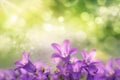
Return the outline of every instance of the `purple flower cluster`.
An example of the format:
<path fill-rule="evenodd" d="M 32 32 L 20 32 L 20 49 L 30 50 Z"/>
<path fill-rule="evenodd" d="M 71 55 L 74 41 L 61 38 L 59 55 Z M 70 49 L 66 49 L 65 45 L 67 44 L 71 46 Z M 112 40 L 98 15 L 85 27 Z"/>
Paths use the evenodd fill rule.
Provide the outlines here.
<path fill-rule="evenodd" d="M 61 45 L 54 43 L 53 42 L 52 46 L 55 50 L 55 54 L 54 52 L 51 57 L 55 61 L 56 67 L 57 68 L 53 70 L 55 71 L 51 71 L 51 68 L 48 66 L 39 61 L 40 62 L 35 62 L 33 63 L 30 59 L 30 54 L 28 53 L 23 53 L 22 58 L 22 59 L 15 62 L 15 66 L 17 66 L 13 69 L 7 70 L 0 70 L 0 80 L 120 80 L 120 59 L 110 59 L 105 65 L 102 61 L 95 59 L 96 51 L 94 50 L 90 51 L 89 54 L 85 50 L 81 51 L 82 59 L 78 59 L 78 58 L 71 55 L 77 52 L 77 49 L 75 48 L 70 48 L 70 44 L 69 40 L 65 40 L 62 45 Z"/>

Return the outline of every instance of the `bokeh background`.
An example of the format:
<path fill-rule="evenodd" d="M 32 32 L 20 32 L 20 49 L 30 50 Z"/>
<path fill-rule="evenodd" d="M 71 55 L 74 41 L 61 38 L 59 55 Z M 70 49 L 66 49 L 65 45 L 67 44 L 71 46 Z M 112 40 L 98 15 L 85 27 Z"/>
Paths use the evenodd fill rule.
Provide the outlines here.
<path fill-rule="evenodd" d="M 52 60 L 51 61 L 50 55 L 52 54 L 53 50 L 51 46 L 51 43 L 56 42 L 61 44 L 63 40 L 68 39 L 71 41 L 71 46 L 75 46 L 78 47 L 79 51 L 77 55 L 79 58 L 80 54 L 80 50 L 84 49 L 87 50 L 96 49 L 97 51 L 97 58 L 101 59 L 106 62 L 109 58 L 114 57 L 120 57 L 120 0 L 0 0 L 0 68 L 6 68 L 13 67 L 14 63 L 16 60 L 21 58 L 22 52 L 31 52 L 31 57 L 33 61 L 41 60 L 46 63 L 51 64 Z"/>

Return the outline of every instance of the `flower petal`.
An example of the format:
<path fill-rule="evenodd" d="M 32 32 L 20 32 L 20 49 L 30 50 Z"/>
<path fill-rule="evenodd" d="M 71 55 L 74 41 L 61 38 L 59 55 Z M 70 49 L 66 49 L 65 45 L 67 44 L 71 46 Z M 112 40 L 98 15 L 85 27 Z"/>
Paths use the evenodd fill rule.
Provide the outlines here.
<path fill-rule="evenodd" d="M 91 65 L 88 66 L 89 74 L 94 75 L 96 74 L 98 70 L 96 66 L 91 64 Z"/>
<path fill-rule="evenodd" d="M 51 58 L 61 58 L 61 56 L 59 54 L 55 53 L 53 54 L 52 54 Z"/>
<path fill-rule="evenodd" d="M 30 55 L 30 53 L 26 54 L 27 53 L 23 53 L 22 56 L 22 60 L 16 61 L 15 64 L 17 67 L 20 67 L 28 63 Z"/>
<path fill-rule="evenodd" d="M 77 48 L 71 48 L 69 52 L 69 54 L 72 54 L 77 52 Z"/>
<path fill-rule="evenodd" d="M 61 53 L 61 49 L 59 44 L 55 43 L 53 43 L 52 46 L 58 53 Z"/>
<path fill-rule="evenodd" d="M 36 68 L 34 64 L 33 65 L 31 61 L 29 61 L 24 67 L 23 65 L 23 69 L 24 69 L 29 72 L 35 72 L 36 70 Z"/>
<path fill-rule="evenodd" d="M 20 62 L 22 61 L 16 61 L 15 64 L 17 67 L 20 67 L 24 65 Z"/>
<path fill-rule="evenodd" d="M 69 50 L 70 44 L 69 40 L 65 40 L 62 45 L 64 53 L 69 53 Z"/>
<path fill-rule="evenodd" d="M 90 52 L 89 57 L 91 60 L 94 60 L 96 55 L 96 50 L 94 49 Z"/>
<path fill-rule="evenodd" d="M 118 67 L 120 68 L 120 58 L 118 58 L 114 61 L 116 61 Z"/>
<path fill-rule="evenodd" d="M 110 71 L 111 74 L 115 72 L 114 71 L 113 64 L 114 66 L 113 61 L 115 60 L 111 59 L 107 62 L 106 66 L 106 70 L 109 74 Z"/>
<path fill-rule="evenodd" d="M 86 51 L 84 50 L 82 50 L 81 54 L 84 59 L 88 58 L 86 57 L 88 56 Z"/>

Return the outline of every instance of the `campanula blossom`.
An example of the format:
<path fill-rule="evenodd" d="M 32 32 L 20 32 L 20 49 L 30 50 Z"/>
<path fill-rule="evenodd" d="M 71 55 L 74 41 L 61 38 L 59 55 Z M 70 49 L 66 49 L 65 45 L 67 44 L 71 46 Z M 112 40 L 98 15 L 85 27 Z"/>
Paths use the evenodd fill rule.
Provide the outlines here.
<path fill-rule="evenodd" d="M 88 54 L 87 51 L 83 50 L 81 53 L 83 58 L 83 64 L 84 62 L 83 66 L 83 70 L 86 71 L 87 76 L 87 80 L 94 80 L 94 78 L 99 72 L 100 67 L 102 63 L 101 62 L 101 61 L 95 59 L 96 54 L 96 50 L 89 51 L 91 52 Z"/>
<path fill-rule="evenodd" d="M 78 80 L 80 79 L 81 75 L 81 71 L 83 63 L 83 62 L 78 59 L 77 57 L 73 57 L 72 59 L 71 57 L 72 70 L 72 75 L 73 79 Z"/>
<path fill-rule="evenodd" d="M 33 62 L 30 59 L 30 54 L 28 53 L 23 53 L 22 55 L 22 59 L 15 62 L 15 65 L 16 67 L 12 69 L 4 70 L 1 69 L 0 72 L 0 80 L 120 80 L 120 58 L 114 59 L 110 59 L 106 64 L 99 60 L 98 60 L 95 58 L 96 54 L 96 50 L 93 49 L 90 53 L 86 53 L 88 52 L 84 50 L 82 52 L 81 50 L 82 59 L 80 59 L 74 56 L 70 56 L 78 51 L 77 50 L 76 48 L 72 48 L 71 49 L 69 40 L 65 40 L 62 45 L 56 44 L 58 43 L 53 43 L 52 46 L 55 50 L 55 53 L 52 54 L 52 59 L 54 59 L 56 64 L 54 65 L 56 65 L 55 69 L 51 69 L 52 67 L 46 65 L 42 62 L 41 61 Z"/>
<path fill-rule="evenodd" d="M 76 52 L 78 50 L 75 48 L 70 48 L 70 44 L 69 40 L 65 40 L 62 45 L 56 44 L 58 43 L 53 43 L 52 46 L 56 51 L 56 52 L 52 54 L 52 58 L 59 58 L 63 60 L 64 61 L 69 61 L 70 57 L 70 55 Z"/>
<path fill-rule="evenodd" d="M 106 67 L 107 72 L 106 70 L 107 74 L 108 80 L 120 80 L 120 62 L 119 64 L 120 60 L 120 59 L 115 59 L 117 60 L 111 59 L 107 62 Z"/>
<path fill-rule="evenodd" d="M 18 68 L 22 68 L 30 72 L 34 72 L 36 69 L 34 65 L 30 60 L 30 54 L 23 53 L 22 58 L 21 60 L 15 62 L 15 64 L 17 67 Z"/>

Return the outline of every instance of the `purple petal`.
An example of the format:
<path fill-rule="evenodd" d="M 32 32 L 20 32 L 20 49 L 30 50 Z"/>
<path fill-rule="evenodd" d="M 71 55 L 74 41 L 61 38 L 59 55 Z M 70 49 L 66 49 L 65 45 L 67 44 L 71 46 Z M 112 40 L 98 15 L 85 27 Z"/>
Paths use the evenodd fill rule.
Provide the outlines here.
<path fill-rule="evenodd" d="M 79 72 L 73 72 L 72 75 L 74 80 L 79 80 L 81 75 L 80 74 Z"/>
<path fill-rule="evenodd" d="M 54 61 L 56 65 L 62 65 L 63 63 L 62 59 L 58 58 L 54 58 Z"/>
<path fill-rule="evenodd" d="M 88 66 L 88 70 L 90 74 L 95 75 L 96 74 L 98 70 L 96 66 L 91 64 L 91 65 Z"/>
<path fill-rule="evenodd" d="M 74 48 L 70 49 L 69 53 L 72 54 L 77 52 L 77 48 Z"/>
<path fill-rule="evenodd" d="M 70 59 L 71 63 L 75 63 L 76 62 L 79 60 L 77 57 L 73 57 Z"/>
<path fill-rule="evenodd" d="M 90 74 L 89 75 L 88 73 L 87 78 L 86 80 L 94 80 L 94 76 Z"/>
<path fill-rule="evenodd" d="M 39 70 L 40 69 L 44 66 L 43 62 L 39 61 L 37 62 L 34 63 L 34 64 L 37 70 L 38 69 Z"/>
<path fill-rule="evenodd" d="M 55 53 L 53 54 L 52 54 L 51 58 L 61 58 L 61 56 L 59 54 Z"/>
<path fill-rule="evenodd" d="M 82 50 L 81 54 L 84 59 L 88 58 L 86 57 L 88 56 L 86 51 L 84 50 Z"/>
<path fill-rule="evenodd" d="M 96 54 L 96 50 L 94 49 L 90 52 L 89 57 L 91 60 L 95 59 Z"/>
<path fill-rule="evenodd" d="M 24 67 L 23 65 L 23 69 L 24 69 L 29 72 L 35 72 L 36 68 L 32 63 L 32 62 L 29 61 L 28 64 L 27 63 Z"/>
<path fill-rule="evenodd" d="M 58 53 L 61 53 L 61 50 L 60 45 L 56 44 L 58 43 L 53 43 L 52 46 Z"/>
<path fill-rule="evenodd" d="M 73 72 L 80 72 L 82 64 L 81 62 L 77 62 L 72 65 L 73 69 Z"/>
<path fill-rule="evenodd" d="M 106 70 L 109 74 L 110 71 L 110 73 L 114 73 L 113 64 L 114 66 L 113 61 L 115 60 L 111 59 L 107 62 L 106 66 Z"/>
<path fill-rule="evenodd" d="M 18 68 L 19 67 L 24 65 L 28 63 L 30 55 L 30 53 L 26 54 L 27 53 L 23 53 L 22 56 L 22 60 L 16 61 L 15 64 Z"/>
<path fill-rule="evenodd" d="M 26 59 L 29 60 L 30 56 L 30 53 L 27 54 L 25 53 L 22 54 L 22 59 Z"/>
<path fill-rule="evenodd" d="M 116 61 L 118 67 L 120 68 L 120 58 L 117 58 Z"/>
<path fill-rule="evenodd" d="M 69 50 L 70 44 L 69 40 L 65 40 L 62 45 L 64 53 L 69 53 Z"/>
<path fill-rule="evenodd" d="M 24 65 L 20 62 L 22 61 L 16 61 L 15 64 L 17 67 L 20 67 Z"/>

